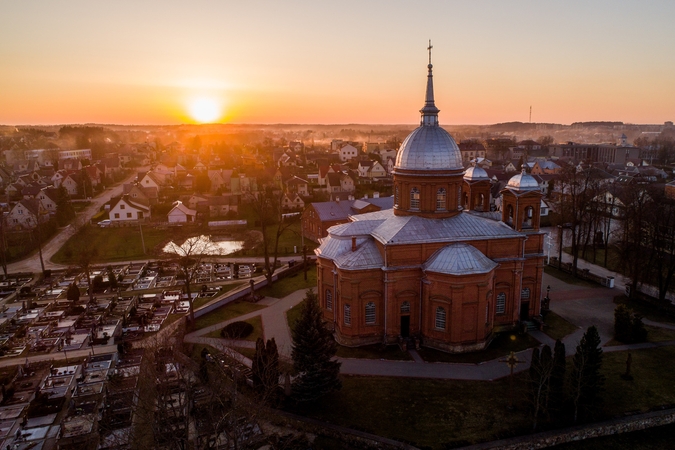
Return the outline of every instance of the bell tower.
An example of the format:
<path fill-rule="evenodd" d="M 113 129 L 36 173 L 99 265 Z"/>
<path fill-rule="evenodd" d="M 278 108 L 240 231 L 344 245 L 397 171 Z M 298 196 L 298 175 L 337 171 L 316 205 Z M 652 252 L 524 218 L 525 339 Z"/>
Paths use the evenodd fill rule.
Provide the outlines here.
<path fill-rule="evenodd" d="M 517 231 L 539 231 L 540 223 L 540 211 L 542 194 L 539 186 L 536 180 L 523 169 L 521 173 L 511 178 L 504 189 L 501 191 L 502 197 L 502 221 Z"/>

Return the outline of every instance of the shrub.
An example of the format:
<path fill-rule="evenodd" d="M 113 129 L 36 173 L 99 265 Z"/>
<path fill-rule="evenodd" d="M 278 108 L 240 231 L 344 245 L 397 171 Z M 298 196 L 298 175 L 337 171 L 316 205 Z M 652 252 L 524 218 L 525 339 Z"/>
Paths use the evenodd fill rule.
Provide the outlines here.
<path fill-rule="evenodd" d="M 622 304 L 619 304 L 615 309 L 614 316 L 615 320 L 614 327 L 615 339 L 626 344 L 632 342 L 633 335 L 632 312 L 629 308 Z"/>
<path fill-rule="evenodd" d="M 221 331 L 221 336 L 228 339 L 243 339 L 247 337 L 254 331 L 254 326 L 246 322 L 241 321 L 237 321 L 227 325 Z"/>

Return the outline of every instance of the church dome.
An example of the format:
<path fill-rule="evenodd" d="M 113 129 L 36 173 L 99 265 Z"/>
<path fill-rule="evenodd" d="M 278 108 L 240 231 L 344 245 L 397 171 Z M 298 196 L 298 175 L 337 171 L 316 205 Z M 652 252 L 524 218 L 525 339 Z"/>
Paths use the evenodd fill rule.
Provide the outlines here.
<path fill-rule="evenodd" d="M 470 181 L 489 180 L 489 176 L 485 170 L 477 166 L 472 166 L 467 169 L 463 177 L 464 180 Z"/>
<path fill-rule="evenodd" d="M 513 190 L 524 191 L 532 191 L 539 190 L 540 187 L 537 181 L 530 174 L 526 173 L 525 169 L 523 168 L 521 173 L 514 176 L 507 182 L 506 188 Z"/>
<path fill-rule="evenodd" d="M 399 148 L 394 169 L 409 170 L 463 170 L 462 159 L 460 149 L 450 134 L 439 126 L 438 117 L 439 110 L 435 105 L 433 87 L 433 79 L 431 57 L 431 52 L 429 58 L 425 103 L 421 111 L 421 121 L 420 126 L 407 136 Z"/>
<path fill-rule="evenodd" d="M 426 170 L 463 169 L 460 149 L 450 134 L 438 125 L 433 126 L 422 125 L 413 131 L 403 142 L 398 152 L 394 169 Z"/>

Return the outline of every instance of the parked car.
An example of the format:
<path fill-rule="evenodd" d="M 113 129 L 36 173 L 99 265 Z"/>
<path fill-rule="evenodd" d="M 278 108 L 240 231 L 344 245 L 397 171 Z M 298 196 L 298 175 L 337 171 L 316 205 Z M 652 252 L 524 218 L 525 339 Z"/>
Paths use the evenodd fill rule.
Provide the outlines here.
<path fill-rule="evenodd" d="M 111 220 L 109 219 L 108 219 L 98 222 L 98 226 L 102 228 L 109 227 L 111 226 Z"/>

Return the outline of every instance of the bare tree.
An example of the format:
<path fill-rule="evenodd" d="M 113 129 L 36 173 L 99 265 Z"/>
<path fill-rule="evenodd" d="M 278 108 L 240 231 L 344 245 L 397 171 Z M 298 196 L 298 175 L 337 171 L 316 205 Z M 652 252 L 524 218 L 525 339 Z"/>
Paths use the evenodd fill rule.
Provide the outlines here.
<path fill-rule="evenodd" d="M 211 240 L 210 236 L 201 235 L 188 238 L 180 246 L 172 242 L 168 244 L 166 251 L 170 254 L 174 254 L 173 258 L 179 266 L 181 272 L 185 280 L 185 285 L 189 303 L 190 323 L 194 325 L 194 314 L 193 301 L 191 293 L 191 284 L 199 270 L 202 261 L 205 256 L 212 255 L 217 255 L 221 253 L 219 247 Z"/>
<path fill-rule="evenodd" d="M 279 242 L 281 237 L 299 218 L 295 216 L 284 219 L 282 205 L 284 193 L 280 190 L 271 185 L 267 185 L 255 195 L 249 195 L 248 199 L 256 216 L 260 223 L 261 228 L 265 275 L 269 285 L 273 280 L 273 275 L 276 269 L 279 251 Z"/>

